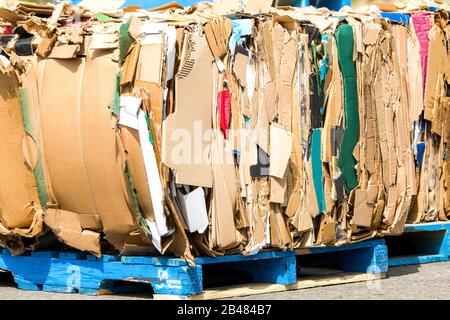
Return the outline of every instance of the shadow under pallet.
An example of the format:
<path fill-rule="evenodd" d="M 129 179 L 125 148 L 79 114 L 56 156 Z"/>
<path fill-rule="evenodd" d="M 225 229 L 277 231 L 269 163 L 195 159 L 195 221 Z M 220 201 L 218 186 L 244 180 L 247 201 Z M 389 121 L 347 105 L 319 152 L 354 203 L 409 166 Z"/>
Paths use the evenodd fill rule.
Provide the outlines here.
<path fill-rule="evenodd" d="M 412 265 L 439 262 L 450 261 L 450 222 L 437 222 L 433 223 L 410 225 L 406 225 L 404 234 L 394 237 L 387 237 L 386 241 L 389 251 L 389 267 L 393 267 L 407 265 Z"/>
<path fill-rule="evenodd" d="M 11 273 L 19 289 L 27 290 L 96 295 L 132 292 L 137 289 L 133 284 L 148 284 L 147 290 L 151 290 L 155 299 L 216 299 L 275 292 L 377 279 L 384 277 L 388 268 L 388 253 L 384 240 L 373 240 L 337 247 L 318 247 L 286 252 L 266 252 L 251 256 L 234 255 L 215 258 L 196 258 L 197 266 L 191 266 L 181 259 L 165 257 L 122 257 L 105 255 L 99 259 L 93 256 L 80 253 L 56 252 L 33 252 L 28 255 L 13 257 L 5 249 L 0 256 L 0 269 Z M 319 270 L 332 269 L 333 273 L 306 277 L 305 273 L 311 266 Z"/>

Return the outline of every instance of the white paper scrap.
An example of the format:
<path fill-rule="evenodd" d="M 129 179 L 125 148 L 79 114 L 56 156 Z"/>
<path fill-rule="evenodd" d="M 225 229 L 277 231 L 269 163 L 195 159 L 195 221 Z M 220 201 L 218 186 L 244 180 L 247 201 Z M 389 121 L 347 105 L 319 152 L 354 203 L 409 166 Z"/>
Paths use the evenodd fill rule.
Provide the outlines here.
<path fill-rule="evenodd" d="M 201 235 L 205 232 L 209 224 L 205 198 L 205 194 L 203 188 L 200 187 L 188 194 L 184 195 L 178 192 L 178 196 L 182 210 L 189 232 L 193 233 L 198 231 Z"/>
<path fill-rule="evenodd" d="M 139 111 L 142 104 L 142 98 L 139 98 L 131 96 L 121 96 L 120 99 L 120 104 L 121 108 L 125 109 L 126 112 L 137 117 L 137 115 Z"/>
<path fill-rule="evenodd" d="M 150 134 L 144 112 L 140 111 L 138 116 L 139 126 L 139 132 L 140 142 L 144 159 L 144 162 L 147 175 L 148 184 L 151 196 L 156 222 L 160 236 L 164 237 L 172 234 L 175 230 L 169 230 L 167 226 L 167 222 L 164 210 L 164 198 L 163 189 L 159 174 L 156 158 L 153 147 L 150 141 Z"/>

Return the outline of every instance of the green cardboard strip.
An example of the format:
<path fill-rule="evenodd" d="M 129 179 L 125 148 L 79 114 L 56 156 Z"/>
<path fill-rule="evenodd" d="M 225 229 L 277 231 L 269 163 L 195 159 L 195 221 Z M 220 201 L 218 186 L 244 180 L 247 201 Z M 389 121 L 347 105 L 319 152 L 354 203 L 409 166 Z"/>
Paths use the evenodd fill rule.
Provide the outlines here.
<path fill-rule="evenodd" d="M 149 131 L 149 136 L 150 142 L 153 146 L 154 144 L 154 139 L 152 131 L 150 130 L 151 126 L 151 120 L 148 114 L 146 112 L 145 116 L 147 124 Z"/>
<path fill-rule="evenodd" d="M 141 210 L 140 210 L 138 202 L 136 193 L 130 172 L 128 166 L 128 164 L 125 164 L 124 174 L 125 174 L 128 189 L 132 202 L 134 210 L 138 218 L 140 226 L 147 232 L 150 237 L 152 234 L 146 220 L 142 214 Z"/>
<path fill-rule="evenodd" d="M 121 25 L 120 30 L 119 50 L 120 52 L 120 63 L 122 64 L 124 63 L 128 53 L 130 46 L 136 41 L 129 35 L 128 31 L 130 26 L 131 20 L 128 21 L 128 22 Z"/>
<path fill-rule="evenodd" d="M 112 20 L 112 18 L 104 14 L 100 13 L 99 12 L 96 16 L 97 20 L 100 21 L 108 21 Z"/>
<path fill-rule="evenodd" d="M 114 78 L 114 91 L 112 100 L 111 105 L 111 111 L 114 115 L 119 116 L 120 114 L 120 107 L 121 109 L 120 102 L 120 86 L 121 72 L 117 72 Z"/>
<path fill-rule="evenodd" d="M 47 181 L 44 166 L 42 162 L 42 157 L 40 151 L 38 154 L 38 160 L 36 166 L 33 170 L 33 173 L 35 177 L 38 194 L 39 199 L 42 207 L 45 208 L 49 202 L 48 184 Z M 37 136 L 35 132 L 31 123 L 30 107 L 27 92 L 25 88 L 21 88 L 19 91 L 20 98 L 20 102 L 22 117 L 23 122 L 26 133 L 32 137 L 34 141 L 37 141 Z"/>
<path fill-rule="evenodd" d="M 342 24 L 337 30 L 335 35 L 337 46 L 339 63 L 343 78 L 344 88 L 344 96 L 345 126 L 345 131 L 338 160 L 338 164 L 342 173 L 342 179 L 346 192 L 349 193 L 358 186 L 358 182 L 357 173 L 355 167 L 357 163 L 353 155 L 354 150 L 357 144 L 359 139 L 360 123 L 359 119 L 356 71 L 356 65 L 353 60 L 354 40 L 353 28 L 348 24 Z"/>
<path fill-rule="evenodd" d="M 322 169 L 321 150 L 321 129 L 314 129 L 312 136 L 311 148 L 312 170 L 313 180 L 316 193 L 316 196 L 320 213 L 326 212 L 326 205 L 324 192 L 323 173 Z"/>

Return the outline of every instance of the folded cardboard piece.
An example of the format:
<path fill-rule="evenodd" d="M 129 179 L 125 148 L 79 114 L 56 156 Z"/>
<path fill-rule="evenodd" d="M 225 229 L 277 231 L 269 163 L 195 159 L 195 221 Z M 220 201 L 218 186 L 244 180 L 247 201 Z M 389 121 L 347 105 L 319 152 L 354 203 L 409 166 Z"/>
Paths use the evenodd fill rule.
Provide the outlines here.
<path fill-rule="evenodd" d="M 42 217 L 38 224 L 28 216 L 18 219 L 21 228 L 42 227 L 42 220 L 59 239 L 70 246 L 99 255 L 113 250 L 130 255 L 159 254 L 182 256 L 192 263 L 194 255 L 252 254 L 269 249 L 287 250 L 312 245 L 336 245 L 380 236 L 401 234 L 406 222 L 445 220 L 450 217 L 450 171 L 449 167 L 450 109 L 449 22 L 445 6 L 436 5 L 438 10 L 432 13 L 422 6 L 389 6 L 382 9 L 402 12 L 410 18 L 409 24 L 382 18 L 378 10 L 346 10 L 345 14 L 309 8 L 270 7 L 271 1 L 225 1 L 183 9 L 176 5 L 145 11 L 98 15 L 89 0 L 84 7 L 56 6 L 48 19 L 47 11 L 30 18 L 27 10 L 0 11 L 0 17 L 15 27 L 13 39 L 6 46 L 1 62 L 19 74 L 23 122 L 26 133 L 22 155 L 34 173 L 41 207 L 34 208 L 34 217 Z M 81 21 L 74 25 L 66 14 L 71 10 L 82 10 Z M 4 221 L 15 221 L 8 213 Z"/>
<path fill-rule="evenodd" d="M 30 145 L 31 137 L 24 126 L 22 120 L 19 87 L 19 80 L 13 69 L 7 60 L 6 56 L 2 56 L 4 62 L 0 66 L 0 120 L 2 124 L 0 129 L 3 138 L 0 147 L 0 153 L 2 157 L 2 164 L 0 168 L 0 176 L 2 183 L 0 190 L 0 241 L 1 245 L 8 248 L 15 254 L 22 253 L 27 248 L 21 238 L 27 238 L 36 240 L 39 235 L 44 232 L 43 213 L 40 203 L 34 175 L 37 160 L 36 152 Z"/>

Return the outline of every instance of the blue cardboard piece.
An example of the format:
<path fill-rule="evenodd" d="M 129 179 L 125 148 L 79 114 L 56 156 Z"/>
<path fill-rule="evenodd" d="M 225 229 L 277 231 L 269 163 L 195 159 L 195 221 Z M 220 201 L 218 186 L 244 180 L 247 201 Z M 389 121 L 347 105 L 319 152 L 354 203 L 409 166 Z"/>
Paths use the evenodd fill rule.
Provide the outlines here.
<path fill-rule="evenodd" d="M 381 15 L 384 18 L 401 23 L 403 23 L 407 25 L 408 27 L 410 24 L 410 15 L 405 13 L 391 12 L 382 12 Z"/>

